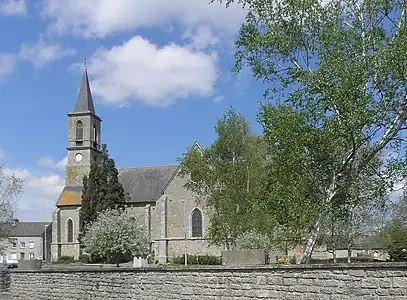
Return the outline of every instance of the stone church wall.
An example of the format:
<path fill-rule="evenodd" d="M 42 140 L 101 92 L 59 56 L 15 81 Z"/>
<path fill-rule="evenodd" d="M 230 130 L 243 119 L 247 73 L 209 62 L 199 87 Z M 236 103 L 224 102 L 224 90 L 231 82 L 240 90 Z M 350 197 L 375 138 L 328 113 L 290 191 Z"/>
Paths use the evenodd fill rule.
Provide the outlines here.
<path fill-rule="evenodd" d="M 188 254 L 197 255 L 207 254 L 220 256 L 221 248 L 210 246 L 205 239 L 206 231 L 209 226 L 209 218 L 202 201 L 191 192 L 184 187 L 186 179 L 176 175 L 165 190 L 166 200 L 166 238 L 168 242 L 168 256 L 169 260 L 177 256 L 184 255 L 185 249 L 185 233 L 187 238 L 187 244 Z M 202 212 L 203 222 L 203 238 L 198 238 L 192 237 L 192 213 L 195 208 L 197 208 Z"/>
<path fill-rule="evenodd" d="M 79 212 L 80 208 L 76 207 L 60 207 L 58 215 L 59 220 L 58 221 L 61 225 L 59 229 L 58 228 L 54 229 L 57 231 L 55 237 L 59 236 L 57 241 L 61 243 L 61 256 L 71 256 L 78 260 L 79 256 L 79 244 L 77 240 L 79 229 Z M 73 235 L 74 239 L 72 243 L 68 243 L 67 228 L 66 224 L 69 218 L 73 221 Z M 55 243 L 52 249 L 53 256 L 53 260 L 57 260 L 58 248 L 57 244 Z M 55 241 L 53 236 L 53 238 L 53 244 Z"/>
<path fill-rule="evenodd" d="M 146 204 L 142 203 L 138 204 L 132 204 L 131 205 L 127 207 L 127 209 L 132 216 L 134 216 L 138 223 L 144 227 L 148 232 L 151 237 L 154 238 L 156 234 L 156 220 L 155 205 Z"/>
<path fill-rule="evenodd" d="M 392 300 L 407 299 L 407 264 L 361 264 L 360 265 L 288 266 L 274 266 L 239 268 L 214 267 L 210 268 L 165 268 L 129 269 L 105 268 L 85 269 L 73 268 L 64 270 L 18 271 L 11 271 L 11 283 L 8 295 L 0 293 L 0 299 L 7 296 L 13 299 L 40 299 L 45 300 L 76 299 L 80 300 L 91 299 L 164 299 L 173 300 L 238 299 L 243 300 L 256 299 L 335 300 L 359 299 Z"/>

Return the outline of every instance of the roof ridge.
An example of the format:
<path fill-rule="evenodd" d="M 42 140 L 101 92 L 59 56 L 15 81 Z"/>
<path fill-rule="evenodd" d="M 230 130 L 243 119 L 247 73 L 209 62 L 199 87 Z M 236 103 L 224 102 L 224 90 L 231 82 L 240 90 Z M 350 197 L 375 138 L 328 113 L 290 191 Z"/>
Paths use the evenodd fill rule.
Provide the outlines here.
<path fill-rule="evenodd" d="M 29 223 L 50 223 L 53 221 L 19 221 L 14 224 Z"/>
<path fill-rule="evenodd" d="M 143 166 L 133 167 L 117 168 L 119 170 L 124 170 L 139 169 L 143 168 L 160 167 L 174 167 L 180 165 L 178 164 L 170 164 L 168 165 L 153 165 Z"/>

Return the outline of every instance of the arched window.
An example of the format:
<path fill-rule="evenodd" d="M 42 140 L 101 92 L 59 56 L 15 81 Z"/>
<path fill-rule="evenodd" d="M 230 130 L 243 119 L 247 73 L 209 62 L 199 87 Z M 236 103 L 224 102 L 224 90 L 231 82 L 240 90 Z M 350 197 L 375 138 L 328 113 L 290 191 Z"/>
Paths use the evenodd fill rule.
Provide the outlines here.
<path fill-rule="evenodd" d="M 73 241 L 73 223 L 72 219 L 68 219 L 67 222 L 67 241 L 68 243 L 72 243 Z"/>
<path fill-rule="evenodd" d="M 202 214 L 200 210 L 196 208 L 195 208 L 192 213 L 192 237 L 201 237 L 203 236 L 202 223 Z"/>
<path fill-rule="evenodd" d="M 80 121 L 77 121 L 76 126 L 76 140 L 83 140 L 83 125 L 82 121 L 78 120 Z"/>

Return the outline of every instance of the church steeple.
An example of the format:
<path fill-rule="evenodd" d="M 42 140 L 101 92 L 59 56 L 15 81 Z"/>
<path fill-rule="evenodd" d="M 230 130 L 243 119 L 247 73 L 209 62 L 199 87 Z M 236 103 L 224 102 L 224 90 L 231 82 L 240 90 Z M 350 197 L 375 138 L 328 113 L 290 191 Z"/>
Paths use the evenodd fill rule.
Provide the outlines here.
<path fill-rule="evenodd" d="M 82 80 L 74 112 L 68 113 L 68 162 L 66 176 L 66 186 L 78 186 L 82 185 L 83 175 L 89 172 L 91 163 L 96 161 L 98 156 L 101 152 L 101 121 L 100 117 L 96 115 L 91 92 L 86 66 L 85 63 L 83 73 Z"/>
<path fill-rule="evenodd" d="M 86 60 L 85 60 L 83 73 L 81 85 L 76 103 L 74 112 L 90 112 L 94 114 L 95 114 L 95 111 L 93 102 L 92 95 L 89 83 L 88 75 L 87 73 Z"/>

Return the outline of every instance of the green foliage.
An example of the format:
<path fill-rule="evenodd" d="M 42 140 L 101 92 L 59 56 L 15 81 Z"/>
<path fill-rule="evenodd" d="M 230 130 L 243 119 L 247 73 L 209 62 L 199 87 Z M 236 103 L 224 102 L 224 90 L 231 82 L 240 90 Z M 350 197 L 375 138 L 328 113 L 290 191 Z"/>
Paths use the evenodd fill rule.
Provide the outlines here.
<path fill-rule="evenodd" d="M 294 258 L 286 257 L 280 257 L 278 258 L 277 259 L 277 264 L 295 264 L 295 256 Z"/>
<path fill-rule="evenodd" d="M 221 1 L 227 3 L 238 2 L 246 5 L 248 13 L 236 44 L 236 72 L 247 64 L 255 77 L 270 84 L 264 96 L 270 101 L 261 110 L 260 118 L 271 157 L 268 169 L 268 198 L 267 213 L 281 226 L 285 226 L 306 243 L 305 256 L 310 257 L 322 224 L 333 210 L 343 212 L 343 218 L 349 218 L 349 211 L 360 204 L 362 191 L 360 183 L 367 179 L 377 183 L 367 186 L 367 193 L 378 197 L 405 176 L 406 164 L 405 141 L 402 132 L 406 128 L 407 110 L 406 100 L 407 94 L 407 36 L 406 7 L 403 2 L 392 0 L 366 0 L 361 2 L 334 0 L 323 2 L 315 0 L 249 0 Z"/>
<path fill-rule="evenodd" d="M 236 248 L 237 250 L 258 249 L 263 249 L 268 250 L 272 249 L 272 242 L 270 239 L 270 237 L 262 233 L 257 232 L 253 230 L 244 233 L 237 238 L 236 243 Z"/>
<path fill-rule="evenodd" d="M 406 228 L 407 228 L 407 190 L 405 186 L 403 186 L 404 191 L 402 195 L 399 200 L 395 203 L 394 203 L 392 208 L 393 210 L 393 219 L 395 219 L 399 220 L 402 226 Z"/>
<path fill-rule="evenodd" d="M 221 265 L 222 263 L 221 261 L 221 257 L 210 255 L 187 255 L 187 261 L 188 265 Z M 185 264 L 185 256 L 178 256 L 173 259 L 173 263 L 176 264 Z"/>
<path fill-rule="evenodd" d="M 84 251 L 94 257 L 103 257 L 107 263 L 119 263 L 133 257 L 147 257 L 149 250 L 149 241 L 146 234 L 142 228 L 128 212 L 123 210 L 106 210 L 98 214 L 97 218 L 86 230 L 82 240 L 84 247 Z"/>
<path fill-rule="evenodd" d="M 58 259 L 57 263 L 62 264 L 67 264 L 74 263 L 75 261 L 74 257 L 72 256 L 62 256 Z"/>
<path fill-rule="evenodd" d="M 90 257 L 88 254 L 82 254 L 80 255 L 78 260 L 82 263 L 86 264 L 91 262 Z"/>
<path fill-rule="evenodd" d="M 216 141 L 207 149 L 194 149 L 187 153 L 182 163 L 182 172 L 189 180 L 186 186 L 200 197 L 210 212 L 210 226 L 208 232 L 208 236 L 212 243 L 218 245 L 225 245 L 228 249 L 233 247 L 237 237 L 248 229 L 253 228 L 254 222 L 258 222 L 262 220 L 250 217 L 260 209 L 256 204 L 259 202 L 262 183 L 261 177 L 264 160 L 262 150 L 262 141 L 251 133 L 247 120 L 230 108 L 217 123 L 215 128 L 217 135 Z"/>
<path fill-rule="evenodd" d="M 392 221 L 389 225 L 382 229 L 379 233 L 379 239 L 385 248 L 388 252 L 392 261 L 407 261 L 407 228 L 403 226 L 401 221 L 396 219 Z"/>
<path fill-rule="evenodd" d="M 96 218 L 98 213 L 110 209 L 115 209 L 124 208 L 127 199 L 122 186 L 118 179 L 118 171 L 115 166 L 114 160 L 110 158 L 105 144 L 102 147 L 102 152 L 95 163 L 93 162 L 88 176 L 85 175 L 83 179 L 82 202 L 80 213 L 80 242 L 83 235 L 85 226 L 93 222 Z"/>

